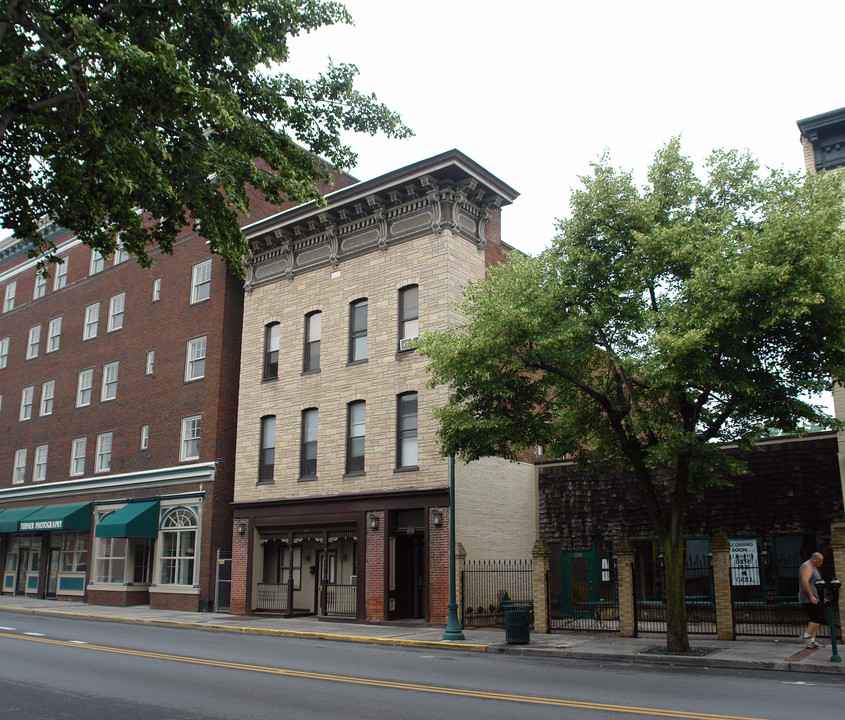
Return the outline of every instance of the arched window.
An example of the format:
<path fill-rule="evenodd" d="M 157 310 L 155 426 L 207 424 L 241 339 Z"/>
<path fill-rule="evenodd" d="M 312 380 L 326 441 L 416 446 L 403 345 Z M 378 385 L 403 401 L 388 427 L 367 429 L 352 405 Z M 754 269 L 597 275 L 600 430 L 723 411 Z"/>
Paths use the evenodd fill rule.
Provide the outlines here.
<path fill-rule="evenodd" d="M 197 525 L 197 519 L 195 514 L 186 508 L 179 507 L 173 510 L 166 515 L 161 525 L 160 580 L 161 584 L 172 585 L 194 585 L 194 579 Z"/>

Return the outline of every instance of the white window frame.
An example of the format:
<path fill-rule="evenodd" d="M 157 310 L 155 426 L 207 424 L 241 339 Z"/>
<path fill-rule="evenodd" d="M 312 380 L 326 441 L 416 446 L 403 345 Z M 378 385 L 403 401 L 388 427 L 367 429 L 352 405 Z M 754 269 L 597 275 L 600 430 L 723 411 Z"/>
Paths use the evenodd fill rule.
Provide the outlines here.
<path fill-rule="evenodd" d="M 30 328 L 29 330 L 26 354 L 26 359 L 33 359 L 37 357 L 39 352 L 41 329 L 41 324 Z"/>
<path fill-rule="evenodd" d="M 55 291 L 65 287 L 67 283 L 68 267 L 68 256 L 62 257 L 63 263 L 55 263 L 53 290 Z"/>
<path fill-rule="evenodd" d="M 124 322 L 125 300 L 125 293 L 121 293 L 111 297 L 109 305 L 108 324 L 107 332 L 111 332 L 122 329 Z"/>
<path fill-rule="evenodd" d="M 113 257 L 113 265 L 117 265 L 128 260 L 129 259 L 129 255 L 128 251 L 124 248 L 122 241 L 118 240 L 116 244 L 115 251 Z"/>
<path fill-rule="evenodd" d="M 129 563 L 130 542 L 128 538 L 106 537 L 99 537 L 96 543 L 95 582 L 105 584 L 116 584 L 123 585 L 127 582 L 126 573 Z"/>
<path fill-rule="evenodd" d="M 103 271 L 105 268 L 105 258 L 97 249 L 91 249 L 91 256 L 89 268 L 89 275 L 93 275 Z"/>
<path fill-rule="evenodd" d="M 196 574 L 198 567 L 196 560 L 199 535 L 199 522 L 196 514 L 185 508 L 175 508 L 167 514 L 162 522 L 159 539 L 157 546 L 159 554 L 159 584 L 167 586 L 191 586 L 195 584 Z"/>
<path fill-rule="evenodd" d="M 24 484 L 26 477 L 27 448 L 15 450 L 12 480 L 12 484 Z"/>
<path fill-rule="evenodd" d="M 161 278 L 155 278 L 153 282 L 152 295 L 152 302 L 158 302 L 161 298 Z"/>
<path fill-rule="evenodd" d="M 194 304 L 208 300 L 210 297 L 210 291 L 212 264 L 212 260 L 208 259 L 194 265 L 192 269 L 192 274 L 190 304 Z"/>
<path fill-rule="evenodd" d="M 1 339 L 0 340 L 0 369 L 7 367 L 8 362 L 8 358 L 9 344 L 10 338 L 6 337 Z"/>
<path fill-rule="evenodd" d="M 141 425 L 140 432 L 140 450 L 144 450 L 148 449 L 149 443 L 149 425 Z"/>
<path fill-rule="evenodd" d="M 77 408 L 91 405 L 93 383 L 93 378 L 94 368 L 89 368 L 79 372 L 78 377 L 76 405 Z M 84 397 L 87 392 L 87 401 L 84 401 Z"/>
<path fill-rule="evenodd" d="M 34 282 L 33 295 L 34 300 L 45 296 L 47 289 L 47 279 L 40 270 L 36 270 Z"/>
<path fill-rule="evenodd" d="M 47 342 L 46 343 L 45 353 L 53 352 L 58 350 L 60 346 L 62 319 L 61 315 L 50 320 L 48 324 Z"/>
<path fill-rule="evenodd" d="M 44 416 L 52 414 L 53 410 L 54 397 L 55 393 L 55 380 L 44 381 L 42 385 L 40 403 L 40 410 L 39 415 Z"/>
<path fill-rule="evenodd" d="M 48 445 L 42 445 L 36 446 L 34 455 L 33 466 L 33 474 L 32 478 L 33 482 L 43 482 L 46 478 L 48 451 Z"/>
<path fill-rule="evenodd" d="M 200 450 L 202 418 L 201 414 L 182 418 L 181 425 L 180 450 L 180 461 L 197 460 L 200 456 Z M 196 446 L 195 452 L 193 446 L 194 442 Z"/>
<path fill-rule="evenodd" d="M 201 379 L 205 377 L 205 368 L 207 352 L 207 335 L 187 340 L 186 352 L 185 375 L 185 381 L 188 382 Z"/>
<path fill-rule="evenodd" d="M 4 297 L 3 313 L 13 310 L 15 305 L 16 285 L 16 281 L 13 281 L 6 285 Z"/>
<path fill-rule="evenodd" d="M 70 468 L 69 472 L 70 476 L 80 476 L 85 474 L 85 465 L 87 445 L 87 436 L 80 438 L 74 438 L 72 441 Z"/>
<path fill-rule="evenodd" d="M 101 402 L 110 401 L 116 399 L 119 368 L 119 362 L 114 362 L 103 365 L 103 370 L 101 390 Z"/>
<path fill-rule="evenodd" d="M 154 373 L 155 359 L 155 350 L 150 350 L 146 352 L 145 373 L 147 375 L 151 375 Z"/>
<path fill-rule="evenodd" d="M 98 332 L 99 316 L 100 302 L 96 302 L 85 307 L 84 325 L 83 332 L 83 340 L 89 340 L 97 337 Z"/>
<path fill-rule="evenodd" d="M 34 386 L 25 386 L 21 392 L 21 403 L 19 417 L 19 421 L 24 421 L 29 420 L 32 416 L 32 409 L 34 401 Z"/>
<path fill-rule="evenodd" d="M 101 473 L 110 471 L 111 460 L 113 444 L 113 432 L 107 432 L 97 436 L 94 473 Z"/>

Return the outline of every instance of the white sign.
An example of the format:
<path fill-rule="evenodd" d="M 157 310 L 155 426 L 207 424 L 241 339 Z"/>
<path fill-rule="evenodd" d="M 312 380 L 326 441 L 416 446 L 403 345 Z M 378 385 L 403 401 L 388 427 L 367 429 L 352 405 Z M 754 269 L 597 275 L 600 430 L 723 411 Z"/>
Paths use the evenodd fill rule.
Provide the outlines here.
<path fill-rule="evenodd" d="M 760 585 L 758 554 L 756 539 L 751 538 L 745 539 L 730 539 L 731 584 L 737 586 Z"/>

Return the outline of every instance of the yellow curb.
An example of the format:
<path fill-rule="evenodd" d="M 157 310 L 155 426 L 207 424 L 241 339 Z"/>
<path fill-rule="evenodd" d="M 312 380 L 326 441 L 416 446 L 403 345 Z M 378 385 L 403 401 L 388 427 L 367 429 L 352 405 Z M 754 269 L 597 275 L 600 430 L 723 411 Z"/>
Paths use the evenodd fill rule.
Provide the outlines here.
<path fill-rule="evenodd" d="M 211 631 L 269 635 L 279 637 L 290 637 L 302 639 L 332 640 L 336 641 L 435 649 L 450 649 L 471 652 L 487 652 L 488 645 L 461 642 L 416 640 L 404 638 L 388 638 L 335 634 L 331 633 L 237 626 L 144 618 L 130 618 L 69 611 L 38 608 L 20 608 L 4 607 L 3 610 L 22 613 L 51 615 L 79 619 L 88 619 L 109 622 L 175 627 Z"/>

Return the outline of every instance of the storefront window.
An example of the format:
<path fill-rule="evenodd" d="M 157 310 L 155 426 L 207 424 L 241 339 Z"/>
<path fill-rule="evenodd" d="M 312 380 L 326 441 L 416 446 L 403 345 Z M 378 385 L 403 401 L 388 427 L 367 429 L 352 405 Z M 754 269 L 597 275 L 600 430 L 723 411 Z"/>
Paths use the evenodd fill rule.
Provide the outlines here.
<path fill-rule="evenodd" d="M 85 572 L 87 568 L 87 534 L 70 532 L 64 533 L 61 542 L 61 572 Z"/>
<path fill-rule="evenodd" d="M 196 517 L 189 511 L 183 508 L 179 508 L 174 510 L 166 516 L 162 524 L 161 541 L 161 565 L 160 582 L 163 584 L 192 585 L 194 581 L 195 547 L 196 541 Z"/>
<path fill-rule="evenodd" d="M 98 543 L 96 573 L 96 582 L 107 583 L 123 583 L 125 579 L 125 572 L 127 548 L 127 538 L 105 537 L 99 539 Z"/>

